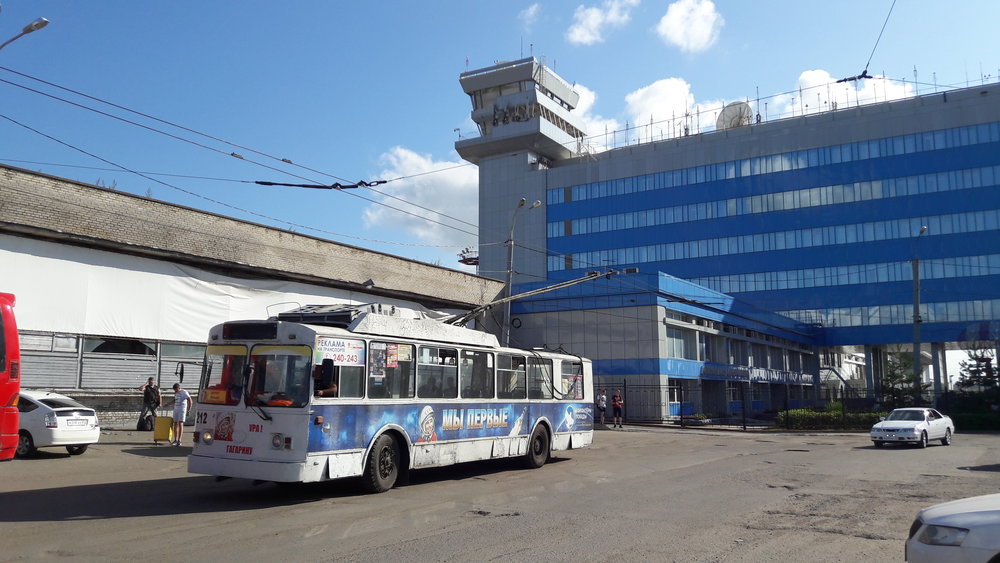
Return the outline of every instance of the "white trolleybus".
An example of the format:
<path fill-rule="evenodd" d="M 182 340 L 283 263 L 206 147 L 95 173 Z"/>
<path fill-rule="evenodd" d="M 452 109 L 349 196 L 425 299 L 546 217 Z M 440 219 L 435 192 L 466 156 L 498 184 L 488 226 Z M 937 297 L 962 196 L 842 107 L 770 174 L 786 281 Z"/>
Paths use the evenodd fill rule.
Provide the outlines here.
<path fill-rule="evenodd" d="M 552 452 L 589 446 L 593 437 L 592 369 L 590 361 L 569 354 L 500 347 L 494 335 L 425 318 L 407 318 L 393 307 L 374 305 L 306 306 L 265 321 L 234 321 L 211 329 L 200 385 L 194 447 L 187 464 L 191 473 L 279 482 L 313 482 L 361 475 L 364 488 L 377 493 L 390 489 L 412 469 L 498 458 L 522 457 L 529 467 L 541 467 Z"/>

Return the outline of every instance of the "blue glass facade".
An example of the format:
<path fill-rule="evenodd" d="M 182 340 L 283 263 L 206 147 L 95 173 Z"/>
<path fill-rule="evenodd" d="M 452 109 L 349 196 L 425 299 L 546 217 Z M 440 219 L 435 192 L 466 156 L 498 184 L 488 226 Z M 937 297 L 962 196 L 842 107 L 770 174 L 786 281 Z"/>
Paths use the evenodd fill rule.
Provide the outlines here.
<path fill-rule="evenodd" d="M 513 294 L 578 278 L 591 271 L 637 269 L 639 273 L 617 275 L 511 303 L 510 316 L 491 313 L 489 323 L 508 328 L 513 346 L 560 348 L 591 357 L 597 380 L 646 386 L 642 396 L 651 420 L 693 412 L 730 414 L 806 404 L 817 398 L 826 368 L 841 366 L 834 357 L 853 353 L 846 376 L 858 388 L 874 388 L 885 344 L 909 343 L 913 334 L 914 262 L 919 262 L 921 326 L 937 371 L 941 346 L 1000 333 L 1000 88 L 994 84 L 637 144 L 596 153 L 567 155 L 566 149 L 586 144 L 560 142 L 546 133 L 572 117 L 573 104 L 562 105 L 526 124 L 489 121 L 518 107 L 516 99 L 496 98 L 490 108 L 476 102 L 478 93 L 510 82 L 506 67 L 474 70 L 476 85 L 462 83 L 474 100 L 472 115 L 483 136 L 455 144 L 461 155 L 479 166 L 480 273 L 512 278 Z M 517 201 L 545 201 L 535 212 L 516 214 Z M 844 352 L 839 346 L 865 347 Z"/>
<path fill-rule="evenodd" d="M 958 341 L 969 323 L 991 323 L 1000 315 L 1000 121 L 980 123 L 777 153 L 547 189 L 547 271 L 552 278 L 573 277 L 582 271 L 603 267 L 638 267 L 642 271 L 662 271 L 824 328 L 817 342 L 826 345 L 905 343 L 912 333 L 912 259 L 920 258 L 922 314 L 926 336 L 934 341 Z M 928 234 L 916 237 L 924 225 Z"/>

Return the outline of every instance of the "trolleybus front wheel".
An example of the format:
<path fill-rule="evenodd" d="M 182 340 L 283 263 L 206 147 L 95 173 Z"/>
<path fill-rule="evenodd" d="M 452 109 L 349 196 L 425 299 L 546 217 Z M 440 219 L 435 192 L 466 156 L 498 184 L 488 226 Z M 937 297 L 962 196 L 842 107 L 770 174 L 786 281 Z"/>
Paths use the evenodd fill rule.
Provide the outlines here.
<path fill-rule="evenodd" d="M 375 442 L 368 456 L 366 467 L 363 477 L 364 488 L 370 492 L 379 493 L 387 491 L 395 485 L 399 474 L 400 453 L 397 441 L 391 435 L 383 434 Z"/>
<path fill-rule="evenodd" d="M 549 456 L 549 437 L 547 431 L 542 425 L 538 425 L 534 430 L 530 438 L 528 445 L 528 449 L 525 460 L 528 468 L 538 468 L 545 464 Z"/>

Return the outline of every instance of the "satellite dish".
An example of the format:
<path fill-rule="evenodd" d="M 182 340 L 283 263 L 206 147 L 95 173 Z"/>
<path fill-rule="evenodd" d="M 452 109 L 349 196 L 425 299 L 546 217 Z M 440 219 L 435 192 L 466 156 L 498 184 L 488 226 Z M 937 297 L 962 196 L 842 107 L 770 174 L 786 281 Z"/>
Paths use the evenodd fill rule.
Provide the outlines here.
<path fill-rule="evenodd" d="M 716 127 L 718 130 L 722 130 L 749 125 L 752 120 L 752 111 L 750 107 L 747 103 L 740 101 L 732 102 L 726 105 L 718 116 Z"/>

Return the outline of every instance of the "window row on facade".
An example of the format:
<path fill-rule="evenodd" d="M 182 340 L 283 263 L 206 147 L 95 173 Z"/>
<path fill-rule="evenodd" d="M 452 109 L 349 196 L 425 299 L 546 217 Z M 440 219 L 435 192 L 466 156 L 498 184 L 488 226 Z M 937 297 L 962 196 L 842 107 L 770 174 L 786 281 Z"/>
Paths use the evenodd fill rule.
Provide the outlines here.
<path fill-rule="evenodd" d="M 732 275 L 692 278 L 687 280 L 723 293 L 734 293 L 862 284 L 882 283 L 912 280 L 912 266 L 910 261 L 859 264 L 791 270 L 745 273 Z M 939 259 L 921 259 L 920 264 L 920 279 L 935 279 L 958 278 L 992 275 L 1000 275 L 1000 254 L 964 256 Z"/>
<path fill-rule="evenodd" d="M 869 242 L 914 237 L 925 225 L 936 235 L 989 231 L 1000 229 L 1000 209 L 924 217 L 831 226 L 658 244 L 566 254 L 548 258 L 548 271 L 554 271 L 686 259 L 823 246 Z"/>
<path fill-rule="evenodd" d="M 802 372 L 804 363 L 803 354 L 798 351 L 765 344 L 732 338 L 722 335 L 674 327 L 667 327 L 662 347 L 663 357 L 725 364 L 787 372 Z"/>
<path fill-rule="evenodd" d="M 547 201 L 549 205 L 655 190 L 672 188 L 702 183 L 869 159 L 893 156 L 1000 141 L 1000 122 L 989 123 L 848 143 L 704 165 L 602 182 L 597 182 L 547 190 Z"/>
<path fill-rule="evenodd" d="M 826 327 L 850 327 L 913 324 L 912 304 L 893 304 L 859 307 L 779 311 L 780 313 L 803 322 L 816 323 Z M 1000 300 L 972 300 L 968 301 L 920 303 L 920 317 L 922 322 L 966 322 L 992 320 L 1000 317 Z"/>
<path fill-rule="evenodd" d="M 822 206 L 917 195 L 928 193 L 963 190 L 997 185 L 1000 180 L 1000 165 L 969 169 L 809 188 L 758 195 L 591 217 L 547 223 L 547 234 L 549 238 L 628 229 L 685 222 Z"/>

